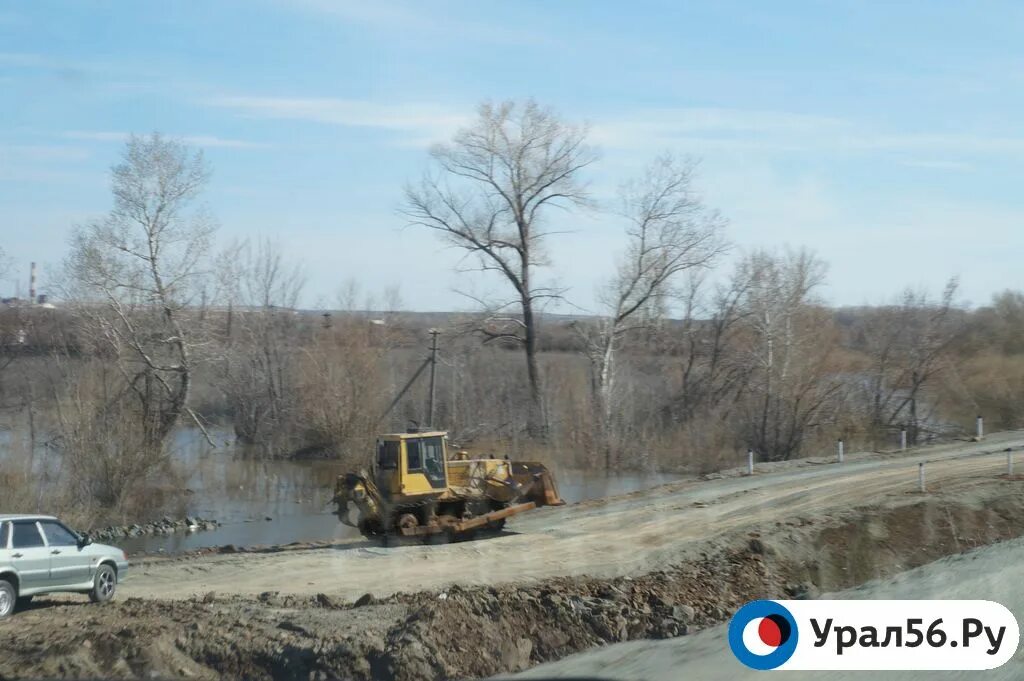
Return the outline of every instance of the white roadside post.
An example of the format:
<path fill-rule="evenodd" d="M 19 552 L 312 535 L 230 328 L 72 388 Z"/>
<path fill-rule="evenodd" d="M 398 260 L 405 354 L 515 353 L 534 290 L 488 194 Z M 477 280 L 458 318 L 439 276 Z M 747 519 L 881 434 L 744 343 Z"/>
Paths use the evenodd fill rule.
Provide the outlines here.
<path fill-rule="evenodd" d="M 753 475 L 754 471 L 754 454 L 752 449 L 748 449 L 747 456 L 747 465 L 748 475 Z"/>
<path fill-rule="evenodd" d="M 925 484 L 925 479 L 924 462 L 919 462 L 919 490 L 922 494 L 926 491 Z"/>
<path fill-rule="evenodd" d="M 905 428 L 902 428 L 900 432 L 900 451 L 905 451 L 907 448 L 907 432 Z"/>
<path fill-rule="evenodd" d="M 982 440 L 984 435 L 983 422 L 983 417 L 979 414 L 976 419 L 976 435 L 978 440 Z"/>
<path fill-rule="evenodd" d="M 839 438 L 837 442 L 837 460 L 841 465 L 844 461 L 844 442 L 842 438 Z"/>

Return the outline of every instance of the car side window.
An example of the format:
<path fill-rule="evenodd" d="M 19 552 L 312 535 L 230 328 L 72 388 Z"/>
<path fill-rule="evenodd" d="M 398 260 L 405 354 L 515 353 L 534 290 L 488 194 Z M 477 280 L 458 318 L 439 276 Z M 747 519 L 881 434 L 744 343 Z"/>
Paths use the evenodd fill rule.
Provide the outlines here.
<path fill-rule="evenodd" d="M 9 528 L 10 524 L 6 522 L 0 522 L 0 549 L 6 549 L 8 545 Z"/>
<path fill-rule="evenodd" d="M 77 546 L 78 542 L 78 538 L 72 532 L 56 521 L 42 521 L 41 524 L 46 537 L 47 541 L 50 546 Z"/>
<path fill-rule="evenodd" d="M 12 548 L 16 549 L 40 547 L 44 546 L 44 541 L 34 521 L 13 522 L 13 535 Z"/>

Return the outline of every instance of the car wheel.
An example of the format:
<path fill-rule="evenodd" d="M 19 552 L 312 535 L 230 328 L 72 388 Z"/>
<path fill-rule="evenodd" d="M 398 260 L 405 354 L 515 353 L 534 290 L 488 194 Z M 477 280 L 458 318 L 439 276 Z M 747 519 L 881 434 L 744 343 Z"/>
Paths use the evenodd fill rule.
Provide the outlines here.
<path fill-rule="evenodd" d="M 16 593 L 12 584 L 5 580 L 0 580 L 0 620 L 13 613 L 16 601 Z"/>
<path fill-rule="evenodd" d="M 94 580 L 94 587 L 89 593 L 90 600 L 95 603 L 103 603 L 112 599 L 116 590 L 117 580 L 115 570 L 109 565 L 103 564 L 98 567 Z"/>

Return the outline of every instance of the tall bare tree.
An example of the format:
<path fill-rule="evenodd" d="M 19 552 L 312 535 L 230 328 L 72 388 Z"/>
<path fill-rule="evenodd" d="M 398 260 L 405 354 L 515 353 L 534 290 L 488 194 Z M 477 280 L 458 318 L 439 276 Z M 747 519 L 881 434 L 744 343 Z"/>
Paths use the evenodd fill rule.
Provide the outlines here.
<path fill-rule="evenodd" d="M 494 323 L 484 330 L 488 338 L 512 341 L 524 347 L 531 402 L 530 430 L 536 434 L 545 431 L 541 374 L 538 365 L 538 305 L 560 292 L 537 282 L 535 269 L 546 264 L 544 240 L 551 233 L 552 209 L 585 205 L 588 201 L 587 189 L 580 176 L 583 170 L 596 159 L 596 153 L 586 142 L 587 128 L 562 121 L 556 114 L 532 101 L 480 105 L 476 122 L 458 132 L 450 143 L 435 146 L 431 151 L 434 168 L 417 184 L 406 187 L 404 210 L 411 223 L 435 230 L 477 262 L 480 270 L 497 273 L 514 290 L 510 299 L 494 306 Z"/>
<path fill-rule="evenodd" d="M 196 317 L 188 307 L 199 299 L 213 225 L 202 209 L 192 210 L 211 174 L 201 152 L 193 152 L 180 142 L 155 133 L 146 137 L 132 136 L 127 142 L 121 161 L 111 169 L 114 206 L 106 218 L 74 229 L 66 265 L 70 285 L 68 295 L 78 304 L 77 309 L 101 355 L 113 359 L 125 383 L 125 393 L 109 399 L 134 397 L 144 445 L 160 450 L 170 432 L 184 415 L 200 423 L 188 405 L 194 370 L 193 351 L 199 339 Z"/>
<path fill-rule="evenodd" d="M 727 248 L 722 232 L 725 222 L 718 213 L 707 208 L 693 187 L 694 162 L 678 160 L 667 154 L 654 159 L 643 176 L 624 185 L 621 191 L 621 214 L 626 220 L 627 247 L 613 278 L 604 288 L 599 298 L 607 313 L 595 324 L 577 324 L 591 368 L 591 381 L 596 423 L 600 431 L 606 466 L 612 468 L 612 419 L 614 408 L 615 367 L 617 352 L 621 339 L 630 332 L 648 328 L 663 315 L 667 298 L 674 294 L 674 285 L 682 273 L 709 267 Z"/>

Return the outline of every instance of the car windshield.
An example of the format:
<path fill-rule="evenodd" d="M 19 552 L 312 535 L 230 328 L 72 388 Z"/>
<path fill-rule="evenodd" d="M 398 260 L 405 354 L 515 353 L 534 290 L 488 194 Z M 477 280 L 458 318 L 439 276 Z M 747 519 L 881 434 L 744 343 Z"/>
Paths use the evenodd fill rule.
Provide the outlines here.
<path fill-rule="evenodd" d="M 0 679 L 123 677 L 380 681 L 587 678 L 657 681 L 753 679 L 760 670 L 804 670 L 807 679 L 1024 679 L 1024 598 L 1017 588 L 1024 544 L 1024 0 L 738 0 L 242 0 L 140 2 L 136 0 L 0 1 Z"/>

